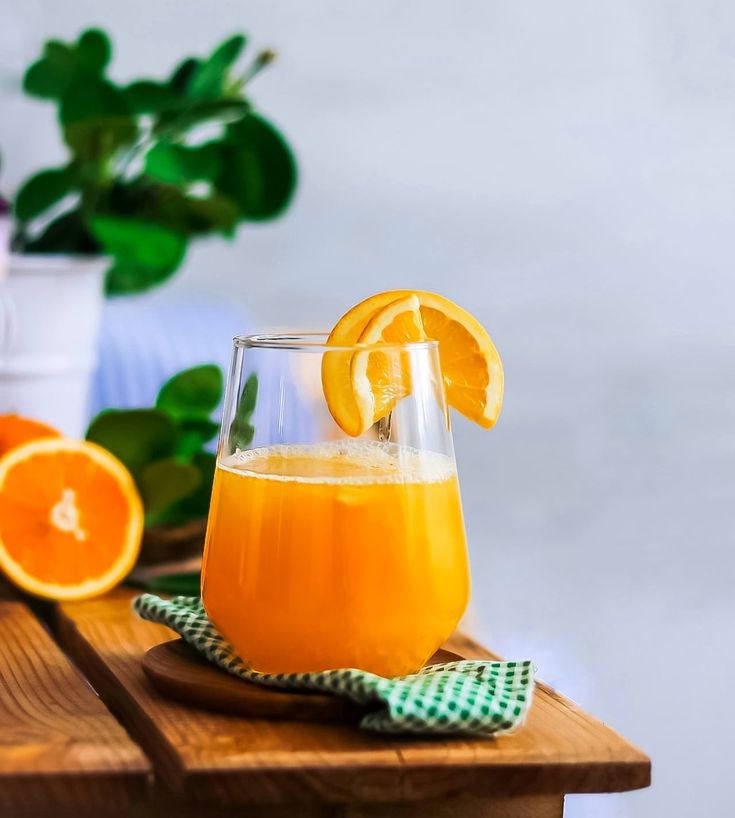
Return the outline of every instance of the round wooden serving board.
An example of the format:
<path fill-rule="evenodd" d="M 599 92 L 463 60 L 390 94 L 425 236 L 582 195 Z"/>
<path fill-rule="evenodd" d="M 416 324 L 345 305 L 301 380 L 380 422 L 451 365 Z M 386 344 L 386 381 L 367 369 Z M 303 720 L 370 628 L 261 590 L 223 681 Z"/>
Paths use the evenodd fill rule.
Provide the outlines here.
<path fill-rule="evenodd" d="M 157 690 L 165 696 L 187 704 L 220 712 L 258 718 L 301 721 L 355 721 L 362 709 L 346 698 L 314 692 L 293 692 L 268 688 L 240 679 L 213 665 L 201 657 L 180 638 L 153 647 L 144 654 L 142 665 L 146 676 Z M 427 664 L 435 664 L 460 660 L 464 657 L 440 648 Z"/>

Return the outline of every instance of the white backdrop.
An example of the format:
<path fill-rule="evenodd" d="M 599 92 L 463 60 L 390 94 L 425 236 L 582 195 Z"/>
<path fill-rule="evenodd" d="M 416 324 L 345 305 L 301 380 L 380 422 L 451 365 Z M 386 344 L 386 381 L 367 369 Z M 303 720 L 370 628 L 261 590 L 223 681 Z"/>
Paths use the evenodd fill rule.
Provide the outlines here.
<path fill-rule="evenodd" d="M 734 672 L 735 308 L 735 6 L 725 0 L 619 0 L 504 3 L 494 0 L 334 1 L 132 0 L 116 4 L 87 0 L 1 0 L 0 52 L 2 181 L 10 190 L 29 170 L 56 160 L 59 149 L 50 106 L 24 100 L 15 90 L 20 74 L 46 35 L 71 36 L 93 22 L 112 30 L 118 47 L 113 70 L 119 78 L 166 71 L 185 52 L 206 52 L 221 36 L 241 28 L 281 52 L 281 60 L 254 85 L 253 97 L 287 132 L 299 153 L 302 177 L 298 198 L 286 221 L 243 231 L 234 246 L 212 241 L 191 254 L 184 274 L 169 289 L 171 297 L 226 297 L 246 307 L 261 327 L 328 327 L 348 305 L 376 290 L 406 286 L 436 289 L 472 309 L 491 331 L 506 362 L 508 395 L 502 423 L 490 434 L 457 419 L 455 431 L 473 563 L 475 628 L 503 654 L 536 659 L 541 674 L 653 754 L 655 787 L 639 794 L 569 798 L 569 816 L 729 816 L 732 808 L 727 778 L 735 709 L 727 678 Z M 695 685 L 703 685 L 703 700 L 687 705 Z"/>

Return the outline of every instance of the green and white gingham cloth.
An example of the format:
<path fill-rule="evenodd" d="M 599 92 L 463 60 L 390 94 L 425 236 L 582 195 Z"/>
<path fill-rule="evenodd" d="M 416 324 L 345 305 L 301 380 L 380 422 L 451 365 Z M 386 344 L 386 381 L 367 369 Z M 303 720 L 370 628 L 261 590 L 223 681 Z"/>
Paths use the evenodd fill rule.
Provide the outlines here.
<path fill-rule="evenodd" d="M 361 728 L 386 733 L 447 734 L 480 733 L 496 735 L 511 732 L 523 724 L 531 705 L 534 687 L 534 667 L 531 661 L 503 662 L 484 660 L 465 660 L 428 666 L 415 674 L 390 679 L 357 669 L 344 669 L 305 673 L 281 674 L 259 673 L 248 668 L 209 619 L 199 597 L 179 596 L 167 601 L 152 594 L 143 594 L 132 601 L 135 612 L 144 619 L 163 624 L 177 632 L 187 643 L 213 663 L 248 682 L 291 690 L 308 690 L 344 696 L 366 708 L 360 723 Z"/>

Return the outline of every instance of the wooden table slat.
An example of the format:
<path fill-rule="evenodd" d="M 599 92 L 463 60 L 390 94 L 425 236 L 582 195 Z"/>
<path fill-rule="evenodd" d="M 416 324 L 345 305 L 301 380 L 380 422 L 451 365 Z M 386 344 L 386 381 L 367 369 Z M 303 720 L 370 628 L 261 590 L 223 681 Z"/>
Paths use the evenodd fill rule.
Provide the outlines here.
<path fill-rule="evenodd" d="M 551 815 L 563 793 L 621 791 L 647 786 L 650 780 L 650 760 L 623 738 L 545 685 L 540 685 L 526 726 L 514 735 L 494 739 L 413 739 L 377 736 L 349 726 L 253 720 L 191 709 L 162 698 L 148 685 L 139 663 L 146 649 L 174 635 L 164 627 L 139 620 L 130 610 L 130 594 L 121 590 L 106 599 L 60 605 L 58 625 L 61 642 L 150 757 L 162 786 L 188 801 L 219 805 L 314 803 L 332 804 L 404 802 L 545 794 L 560 796 L 546 801 Z M 491 655 L 467 637 L 458 637 L 446 647 L 471 655 Z"/>
<path fill-rule="evenodd" d="M 149 792 L 152 772 L 149 762 L 25 605 L 11 599 L 5 591 L 0 597 L 0 811 L 19 808 L 31 809 L 52 804 L 56 807 L 98 807 L 111 803 L 124 804 L 137 802 Z"/>

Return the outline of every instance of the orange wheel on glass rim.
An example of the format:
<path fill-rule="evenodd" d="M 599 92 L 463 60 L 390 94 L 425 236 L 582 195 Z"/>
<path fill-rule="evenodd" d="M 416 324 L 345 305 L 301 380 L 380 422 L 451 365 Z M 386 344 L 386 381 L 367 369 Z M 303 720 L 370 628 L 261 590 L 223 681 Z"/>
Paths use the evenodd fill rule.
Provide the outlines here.
<path fill-rule="evenodd" d="M 399 400 L 412 392 L 410 367 L 400 354 L 382 353 L 377 349 L 373 351 L 361 351 L 352 356 L 350 371 L 350 383 L 344 387 L 351 390 L 360 418 L 360 428 L 366 429 L 389 413 Z M 366 345 L 399 344 L 418 342 L 426 339 L 419 310 L 419 301 L 413 294 L 395 300 L 382 309 L 377 311 L 366 325 L 358 340 Z"/>
<path fill-rule="evenodd" d="M 138 556 L 143 528 L 143 508 L 132 477 L 120 461 L 97 444 L 60 437 L 32 441 L 14 449 L 0 458 L 0 569 L 18 586 L 31 594 L 54 600 L 75 600 L 102 594 L 118 584 L 132 568 Z"/>
<path fill-rule="evenodd" d="M 504 379 L 501 359 L 488 333 L 476 318 L 452 301 L 440 295 L 425 291 L 395 290 L 376 294 L 357 304 L 341 317 L 329 335 L 328 343 L 337 346 L 350 346 L 360 342 L 367 326 L 379 322 L 381 313 L 390 311 L 396 301 L 413 295 L 418 299 L 421 321 L 426 338 L 438 341 L 441 366 L 448 404 L 486 429 L 496 424 L 502 406 Z M 345 433 L 356 437 L 366 431 L 365 414 L 360 405 L 360 397 L 353 392 L 351 372 L 353 356 L 350 352 L 336 351 L 324 353 L 322 364 L 322 383 L 326 402 L 335 421 Z"/>

